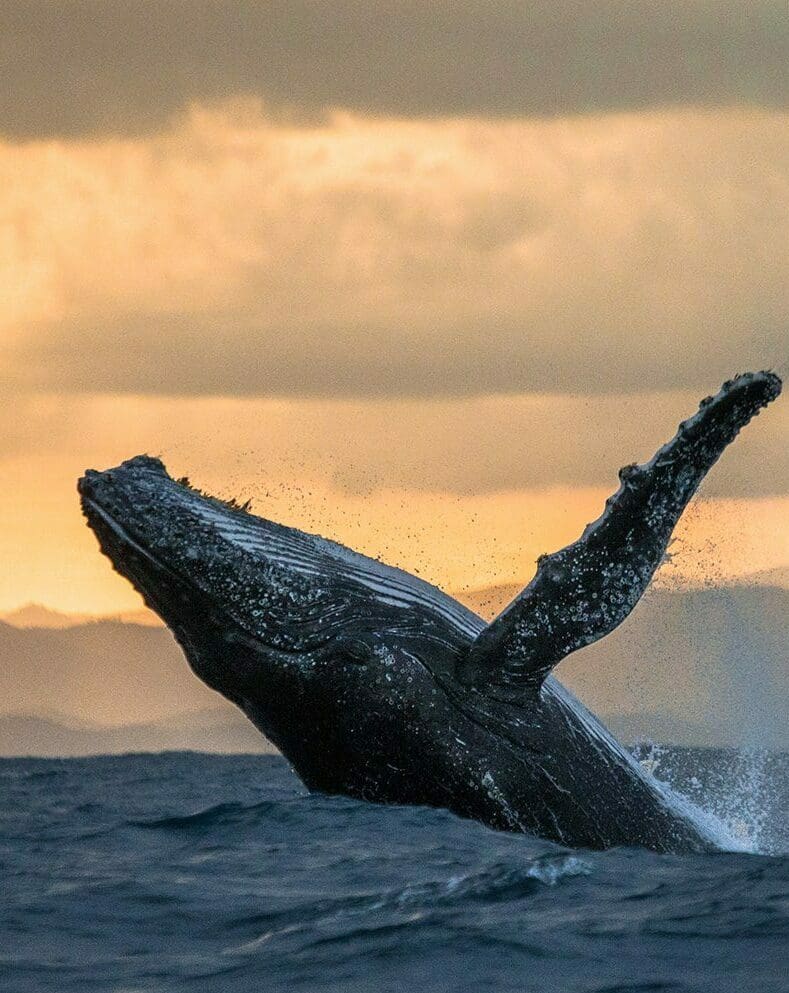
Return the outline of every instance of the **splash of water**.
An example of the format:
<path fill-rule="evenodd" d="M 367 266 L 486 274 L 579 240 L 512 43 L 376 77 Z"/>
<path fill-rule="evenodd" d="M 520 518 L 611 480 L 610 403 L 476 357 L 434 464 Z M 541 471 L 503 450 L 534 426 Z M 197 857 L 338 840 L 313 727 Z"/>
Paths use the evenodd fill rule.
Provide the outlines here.
<path fill-rule="evenodd" d="M 682 776 L 672 760 L 672 752 L 664 746 L 651 742 L 642 742 L 638 750 L 640 765 L 670 793 L 673 801 L 696 821 L 701 823 L 716 843 L 724 850 L 764 854 L 777 854 L 776 843 L 772 833 L 769 812 L 771 805 L 773 786 L 768 769 L 769 753 L 763 749 L 747 748 L 726 752 L 708 752 L 716 766 L 701 777 L 700 771 Z"/>

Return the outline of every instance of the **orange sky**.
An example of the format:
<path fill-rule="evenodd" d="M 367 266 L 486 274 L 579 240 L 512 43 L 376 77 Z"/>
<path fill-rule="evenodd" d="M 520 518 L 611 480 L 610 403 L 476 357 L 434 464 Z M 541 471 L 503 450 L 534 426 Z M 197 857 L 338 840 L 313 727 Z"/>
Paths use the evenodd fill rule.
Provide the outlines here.
<path fill-rule="evenodd" d="M 261 514 L 324 533 L 411 569 L 451 589 L 529 579 L 536 555 L 573 540 L 615 487 L 619 465 L 648 458 L 704 396 L 739 370 L 781 366 L 789 354 L 789 96 L 774 89 L 772 5 L 753 5 L 746 39 L 733 18 L 712 18 L 705 38 L 721 45 L 718 62 L 693 58 L 697 24 L 675 4 L 648 10 L 624 33 L 613 5 L 595 5 L 595 23 L 618 87 L 575 47 L 587 13 L 560 1 L 546 24 L 539 5 L 501 3 L 480 28 L 477 5 L 390 5 L 381 11 L 381 45 L 369 51 L 369 27 L 342 1 L 328 23 L 314 6 L 314 41 L 289 32 L 283 15 L 272 36 L 258 5 L 236 4 L 247 42 L 288 54 L 289 70 L 279 78 L 276 59 L 244 59 L 250 45 L 229 48 L 210 70 L 203 65 L 199 13 L 188 33 L 160 6 L 141 22 L 130 5 L 109 3 L 91 10 L 102 20 L 91 37 L 49 8 L 16 18 L 15 51 L 36 40 L 35 51 L 0 74 L 0 230 L 0 610 L 35 599 L 66 610 L 108 612 L 137 605 L 137 597 L 100 556 L 79 515 L 73 483 L 86 466 L 102 468 L 144 450 L 162 455 L 172 469 L 219 493 L 250 495 Z M 748 429 L 716 468 L 686 520 L 666 582 L 720 580 L 789 565 L 789 404 L 784 398 Z M 410 72 L 386 53 L 404 30 L 415 39 Z M 547 33 L 567 58 L 550 60 L 531 39 Z M 125 40 L 113 59 L 102 49 L 117 35 Z M 523 59 L 504 58 L 516 36 Z M 359 55 L 346 73 L 347 44 Z"/>
<path fill-rule="evenodd" d="M 257 513 L 333 537 L 412 570 L 451 590 L 529 579 L 537 555 L 572 541 L 601 511 L 605 497 L 616 488 L 617 465 L 650 454 L 649 442 L 636 443 L 620 428 L 603 448 L 593 485 L 568 485 L 562 465 L 549 461 L 537 468 L 547 483 L 517 487 L 500 485 L 514 473 L 507 446 L 516 446 L 525 462 L 532 447 L 538 462 L 546 459 L 537 438 L 530 442 L 527 428 L 542 416 L 555 420 L 555 445 L 563 430 L 583 429 L 579 408 L 591 419 L 590 403 L 559 398 L 403 402 L 299 401 L 235 399 L 162 399 L 105 397 L 38 397 L 24 407 L 27 438 L 4 459 L 0 487 L 0 553 L 7 566 L 0 574 L 0 610 L 33 600 L 71 611 L 113 612 L 139 605 L 138 597 L 99 554 L 93 537 L 82 522 L 73 483 L 87 465 L 105 467 L 143 449 L 163 455 L 174 474 L 188 473 L 194 482 L 222 495 L 252 496 Z M 674 561 L 661 572 L 662 582 L 709 582 L 789 565 L 788 497 L 779 494 L 734 498 L 714 494 L 714 475 L 679 527 Z M 637 423 L 629 430 L 661 438 L 675 421 L 655 415 L 665 397 L 644 396 L 617 402 L 657 421 L 648 428 Z M 727 456 L 733 463 L 751 440 L 756 450 L 769 421 L 764 416 Z M 503 449 L 498 458 L 483 458 L 486 446 Z M 469 440 L 463 434 L 473 424 L 482 442 Z M 503 435 L 503 426 L 526 433 L 524 437 Z M 680 395 L 671 405 L 687 409 Z M 737 476 L 729 474 L 729 486 L 737 486 Z"/>

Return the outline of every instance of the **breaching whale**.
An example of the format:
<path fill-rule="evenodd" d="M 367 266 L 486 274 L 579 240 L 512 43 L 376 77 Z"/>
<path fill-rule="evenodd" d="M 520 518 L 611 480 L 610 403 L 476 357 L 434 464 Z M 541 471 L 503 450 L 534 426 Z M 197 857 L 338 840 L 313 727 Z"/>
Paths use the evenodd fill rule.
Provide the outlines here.
<path fill-rule="evenodd" d="M 83 511 L 105 554 L 171 628 L 196 675 L 239 707 L 282 752 L 309 789 L 381 802 L 440 806 L 499 829 L 532 833 L 567 845 L 598 848 L 634 844 L 661 851 L 704 851 L 716 846 L 704 824 L 646 771 L 550 672 L 563 658 L 609 633 L 629 615 L 662 560 L 674 526 L 708 469 L 751 417 L 780 393 L 781 381 L 774 373 L 738 375 L 705 401 L 649 463 L 620 469 L 620 487 L 575 543 L 539 560 L 535 577 L 522 593 L 489 624 L 429 583 L 331 541 L 262 519 L 172 479 L 159 459 L 141 455 L 104 472 L 87 471 L 78 484 Z"/>

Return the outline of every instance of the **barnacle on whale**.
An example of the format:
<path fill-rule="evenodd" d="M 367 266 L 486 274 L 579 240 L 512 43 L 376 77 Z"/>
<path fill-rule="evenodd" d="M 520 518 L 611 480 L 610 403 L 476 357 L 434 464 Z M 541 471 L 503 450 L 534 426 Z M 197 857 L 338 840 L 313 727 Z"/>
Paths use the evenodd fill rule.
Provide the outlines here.
<path fill-rule="evenodd" d="M 173 480 L 179 485 L 199 495 L 223 505 L 229 509 L 246 513 L 251 512 L 253 502 L 251 498 L 244 500 L 234 497 L 223 498 L 208 493 L 204 490 L 192 484 L 188 476 L 186 475 Z"/>

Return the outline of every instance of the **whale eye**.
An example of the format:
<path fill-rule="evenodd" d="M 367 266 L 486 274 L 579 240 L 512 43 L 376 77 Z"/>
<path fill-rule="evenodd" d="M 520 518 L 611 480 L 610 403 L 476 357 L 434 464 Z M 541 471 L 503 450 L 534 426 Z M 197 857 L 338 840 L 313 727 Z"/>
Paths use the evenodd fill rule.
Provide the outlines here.
<path fill-rule="evenodd" d="M 372 656 L 372 650 L 370 645 L 361 639 L 352 638 L 343 640 L 338 647 L 340 654 L 344 660 L 360 665 L 364 665 L 368 663 Z"/>

